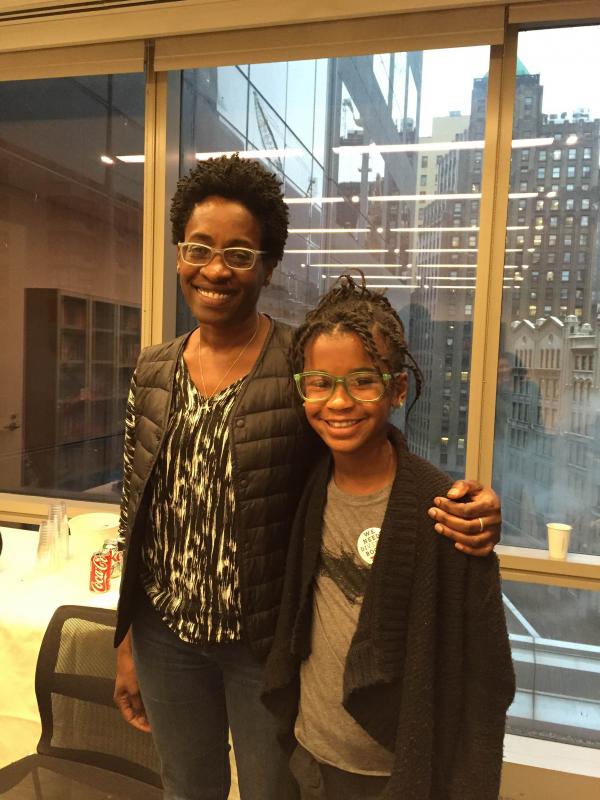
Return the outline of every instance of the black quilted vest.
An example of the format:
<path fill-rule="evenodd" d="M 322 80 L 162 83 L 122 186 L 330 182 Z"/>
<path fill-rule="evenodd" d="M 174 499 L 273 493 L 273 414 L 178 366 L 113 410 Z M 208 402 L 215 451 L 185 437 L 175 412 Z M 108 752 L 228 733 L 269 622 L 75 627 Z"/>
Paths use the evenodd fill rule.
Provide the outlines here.
<path fill-rule="evenodd" d="M 239 392 L 229 423 L 234 490 L 236 499 L 234 528 L 237 539 L 243 635 L 255 655 L 262 659 L 268 654 L 275 628 L 280 601 L 286 555 L 292 520 L 310 463 L 320 445 L 306 424 L 302 408 L 293 404 L 293 387 L 286 358 L 292 329 L 273 321 L 268 337 L 253 370 Z M 141 353 L 136 370 L 137 389 L 135 399 L 136 431 L 127 520 L 125 568 L 122 578 L 115 643 L 121 642 L 131 623 L 142 545 L 148 518 L 150 491 L 149 480 L 163 442 L 170 409 L 176 365 L 186 340 L 186 335 L 167 343 L 147 348 Z"/>

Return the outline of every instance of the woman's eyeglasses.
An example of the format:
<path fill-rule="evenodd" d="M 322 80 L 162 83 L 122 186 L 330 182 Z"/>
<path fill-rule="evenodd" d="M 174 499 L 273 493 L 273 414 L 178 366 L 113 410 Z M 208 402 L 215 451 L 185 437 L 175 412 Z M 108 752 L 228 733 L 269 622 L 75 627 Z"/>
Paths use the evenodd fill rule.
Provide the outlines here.
<path fill-rule="evenodd" d="M 266 252 L 244 247 L 229 247 L 222 249 L 217 248 L 201 243 L 179 242 L 178 248 L 181 259 L 185 264 L 195 267 L 203 267 L 208 265 L 217 254 L 221 255 L 224 264 L 234 270 L 249 270 L 254 267 L 257 257 Z"/>

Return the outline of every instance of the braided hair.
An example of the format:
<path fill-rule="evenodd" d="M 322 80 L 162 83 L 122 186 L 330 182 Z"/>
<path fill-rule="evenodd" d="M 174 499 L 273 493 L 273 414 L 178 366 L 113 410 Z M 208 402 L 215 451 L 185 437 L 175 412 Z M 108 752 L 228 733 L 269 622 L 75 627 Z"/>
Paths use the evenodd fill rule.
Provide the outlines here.
<path fill-rule="evenodd" d="M 172 200 L 170 212 L 173 245 L 184 240 L 185 228 L 196 205 L 211 196 L 218 196 L 241 203 L 249 210 L 259 223 L 261 230 L 261 249 L 278 262 L 282 259 L 287 236 L 288 222 L 288 208 L 283 198 L 280 180 L 255 159 L 241 159 L 236 152 L 231 157 L 223 156 L 200 161 L 189 173 L 178 181 L 177 188 Z"/>
<path fill-rule="evenodd" d="M 320 300 L 316 308 L 308 313 L 303 324 L 294 331 L 289 352 L 289 360 L 293 374 L 303 369 L 305 348 L 318 335 L 341 331 L 357 335 L 374 364 L 384 363 L 393 375 L 410 369 L 415 381 L 415 396 L 408 409 L 407 416 L 420 395 L 423 383 L 423 374 L 407 347 L 403 323 L 397 313 L 383 294 L 371 291 L 367 288 L 364 274 L 359 269 L 361 284 L 357 283 L 350 274 L 342 274 L 333 286 Z M 379 352 L 374 336 L 378 332 L 388 346 L 388 353 Z"/>

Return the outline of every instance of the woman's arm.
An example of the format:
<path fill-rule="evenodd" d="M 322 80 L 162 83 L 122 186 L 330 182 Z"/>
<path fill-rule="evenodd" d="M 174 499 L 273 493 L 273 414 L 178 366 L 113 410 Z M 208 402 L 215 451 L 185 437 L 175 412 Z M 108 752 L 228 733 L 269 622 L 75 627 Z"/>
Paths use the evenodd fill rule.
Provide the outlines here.
<path fill-rule="evenodd" d="M 131 638 L 131 631 L 129 631 L 117 649 L 117 662 L 115 684 L 113 699 L 124 719 L 134 727 L 144 732 L 150 732 L 151 728 L 147 718 L 139 687 L 132 653 Z"/>
<path fill-rule="evenodd" d="M 470 555 L 485 556 L 489 554 L 500 540 L 501 525 L 502 521 L 500 499 L 491 487 L 485 487 L 477 481 L 461 480 L 455 482 L 448 492 L 446 497 L 438 497 L 434 499 L 435 506 L 428 510 L 429 516 L 436 521 L 435 531 L 453 540 L 456 548 Z"/>
<path fill-rule="evenodd" d="M 122 543 L 126 545 L 126 535 L 128 519 L 128 510 L 130 490 L 130 483 L 133 465 L 133 459 L 135 447 L 135 395 L 137 386 L 136 381 L 136 373 L 134 372 L 131 380 L 126 409 L 123 458 L 123 486 L 121 496 L 119 530 L 119 537 Z"/>
<path fill-rule="evenodd" d="M 131 634 L 130 630 L 117 649 L 117 664 L 115 684 L 113 699 L 125 720 L 140 730 L 146 732 L 150 730 L 139 688 L 131 647 Z M 119 530 L 119 537 L 122 543 L 126 544 L 127 537 L 129 496 L 135 446 L 135 409 L 136 375 L 134 371 L 131 381 L 126 410 L 123 463 L 123 486 L 121 498 Z"/>

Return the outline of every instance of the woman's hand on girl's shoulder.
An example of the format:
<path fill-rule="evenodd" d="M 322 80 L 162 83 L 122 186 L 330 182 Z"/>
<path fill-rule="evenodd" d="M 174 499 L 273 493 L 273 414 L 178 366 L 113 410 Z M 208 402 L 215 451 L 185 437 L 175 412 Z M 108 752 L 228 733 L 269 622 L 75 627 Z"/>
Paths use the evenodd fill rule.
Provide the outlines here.
<path fill-rule="evenodd" d="M 496 544 L 500 541 L 501 521 L 501 508 L 499 496 L 489 487 L 485 487 L 477 481 L 467 480 L 459 480 L 454 483 L 447 493 L 446 497 L 434 497 L 434 506 L 428 510 L 429 516 L 434 519 L 436 532 L 453 540 L 456 548 L 470 555 L 479 556 L 486 556 L 493 551 Z"/>

